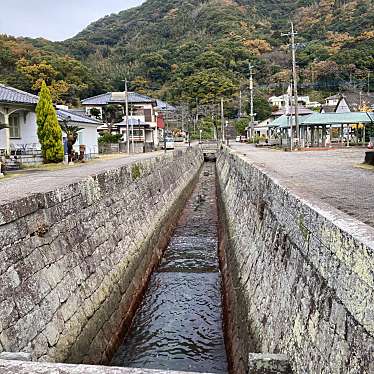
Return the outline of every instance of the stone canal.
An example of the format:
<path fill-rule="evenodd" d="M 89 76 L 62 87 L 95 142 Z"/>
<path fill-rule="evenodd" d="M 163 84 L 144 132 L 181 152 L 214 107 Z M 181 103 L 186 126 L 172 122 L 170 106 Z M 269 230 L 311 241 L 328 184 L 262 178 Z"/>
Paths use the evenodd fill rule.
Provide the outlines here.
<path fill-rule="evenodd" d="M 34 184 L 25 175 L 1 183 L 0 195 L 0 374 L 41 374 L 50 373 L 83 374 L 181 374 L 190 372 L 246 374 L 295 373 L 374 374 L 373 276 L 374 229 L 315 197 L 286 186 L 277 173 L 250 158 L 223 146 L 216 152 L 216 163 L 204 163 L 205 149 L 192 147 L 160 155 L 112 160 L 82 166 L 74 177 L 71 169 L 52 172 Z M 16 186 L 15 181 L 28 185 L 27 191 Z"/>
<path fill-rule="evenodd" d="M 221 298 L 221 280 L 218 257 L 218 223 L 216 193 L 216 180 L 215 163 L 205 162 L 195 188 L 184 209 L 171 239 L 159 265 L 151 277 L 147 290 L 134 318 L 132 325 L 122 344 L 110 363 L 115 366 L 191 371 L 196 372 L 227 373 L 227 363 L 223 329 L 223 318 Z"/>

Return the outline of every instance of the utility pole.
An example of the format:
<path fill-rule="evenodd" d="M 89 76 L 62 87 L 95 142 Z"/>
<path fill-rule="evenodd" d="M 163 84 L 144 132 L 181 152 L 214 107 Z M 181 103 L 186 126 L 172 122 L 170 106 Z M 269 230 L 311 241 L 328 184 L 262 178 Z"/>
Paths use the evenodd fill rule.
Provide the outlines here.
<path fill-rule="evenodd" d="M 251 134 L 251 138 L 254 139 L 254 112 L 253 93 L 253 65 L 249 63 L 250 79 L 250 120 Z"/>
<path fill-rule="evenodd" d="M 127 146 L 127 153 L 130 154 L 130 148 L 129 129 L 129 105 L 128 94 L 127 77 L 125 80 L 125 109 L 126 113 L 125 114 L 126 128 L 126 132 L 127 138 L 126 136 Z"/>
<path fill-rule="evenodd" d="M 222 139 L 223 145 L 225 142 L 225 128 L 224 111 L 224 100 L 222 96 L 221 101 L 221 127 L 222 135 Z"/>
<path fill-rule="evenodd" d="M 242 91 L 240 88 L 239 97 L 239 119 L 241 118 L 242 114 Z"/>
<path fill-rule="evenodd" d="M 291 31 L 290 33 L 282 34 L 282 36 L 289 36 L 291 40 L 292 56 L 292 64 L 293 80 L 294 108 L 295 119 L 296 135 L 296 140 L 298 144 L 299 142 L 299 131 L 300 133 L 299 124 L 298 101 L 298 89 L 297 91 L 298 82 L 296 66 L 296 52 L 295 37 L 298 33 L 294 31 L 294 25 L 292 21 L 291 23 Z M 292 139 L 293 135 L 291 132 L 291 137 Z"/>
<path fill-rule="evenodd" d="M 196 98 L 196 114 L 194 124 L 194 134 L 196 134 L 196 129 L 197 125 L 199 122 L 199 100 L 200 99 Z"/>
<path fill-rule="evenodd" d="M 131 140 L 132 146 L 132 152 L 135 153 L 134 136 L 134 125 L 133 121 L 134 123 L 133 114 L 133 109 L 131 106 L 130 115 L 131 126 L 131 130 L 132 142 Z"/>
<path fill-rule="evenodd" d="M 293 93 L 292 84 L 292 80 L 287 90 L 287 95 L 286 95 L 288 103 L 287 108 L 287 112 L 288 124 L 290 127 L 291 136 L 290 141 L 290 147 L 291 153 L 293 150 L 293 135 L 292 137 L 293 131 L 293 114 L 292 105 L 293 107 L 292 99 Z"/>

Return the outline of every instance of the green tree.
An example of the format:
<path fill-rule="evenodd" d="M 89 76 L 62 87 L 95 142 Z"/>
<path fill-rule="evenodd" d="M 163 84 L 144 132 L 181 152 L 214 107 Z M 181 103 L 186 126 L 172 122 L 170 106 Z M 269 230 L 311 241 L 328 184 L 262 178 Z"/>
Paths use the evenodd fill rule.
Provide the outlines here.
<path fill-rule="evenodd" d="M 109 133 L 111 134 L 114 124 L 118 123 L 123 121 L 124 114 L 123 113 L 123 108 L 119 105 L 108 105 L 103 108 L 103 119 L 104 121 L 107 125 Z"/>
<path fill-rule="evenodd" d="M 271 106 L 265 97 L 258 95 L 257 94 L 254 98 L 254 111 L 256 114 L 256 120 L 258 121 L 262 121 L 270 117 L 272 113 L 272 108 Z"/>
<path fill-rule="evenodd" d="M 241 118 L 237 120 L 234 123 L 235 128 L 238 135 L 243 135 L 245 132 L 246 127 L 248 127 L 250 122 L 248 118 Z"/>
<path fill-rule="evenodd" d="M 52 102 L 49 90 L 45 82 L 43 80 L 39 96 L 39 101 L 36 108 L 37 124 L 37 133 L 39 141 L 41 145 L 43 159 L 45 163 L 53 163 L 62 162 L 64 155 L 64 151 L 62 141 L 62 132 L 58 122 L 57 115 Z"/>

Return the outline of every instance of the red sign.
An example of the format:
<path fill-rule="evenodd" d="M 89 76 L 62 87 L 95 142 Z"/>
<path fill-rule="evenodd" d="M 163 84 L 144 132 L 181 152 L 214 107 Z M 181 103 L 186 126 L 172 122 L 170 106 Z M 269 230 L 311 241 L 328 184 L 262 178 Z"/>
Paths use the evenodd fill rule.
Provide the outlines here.
<path fill-rule="evenodd" d="M 157 117 L 157 128 L 164 129 L 165 127 L 165 123 L 163 118 L 163 114 L 159 113 Z"/>

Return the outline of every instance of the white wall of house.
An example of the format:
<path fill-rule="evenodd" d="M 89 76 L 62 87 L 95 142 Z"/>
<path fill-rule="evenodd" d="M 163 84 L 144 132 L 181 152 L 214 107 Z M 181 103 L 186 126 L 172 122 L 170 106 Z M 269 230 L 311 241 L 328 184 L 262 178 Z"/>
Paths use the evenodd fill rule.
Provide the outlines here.
<path fill-rule="evenodd" d="M 40 149 L 40 144 L 38 139 L 37 132 L 36 116 L 35 112 L 18 112 L 11 115 L 9 120 L 12 124 L 12 117 L 17 119 L 19 126 L 19 136 L 14 137 L 14 132 L 10 130 L 10 139 L 11 149 L 15 149 L 27 146 L 29 148 Z M 5 148 L 5 130 L 0 130 L 0 148 Z"/>
<path fill-rule="evenodd" d="M 79 123 L 73 123 L 73 125 L 77 126 L 83 130 L 79 131 L 77 140 L 73 147 L 75 151 L 79 153 L 80 145 L 86 145 L 85 152 L 87 154 L 98 154 L 98 137 L 97 126 Z M 63 139 L 67 136 L 63 131 Z"/>
<path fill-rule="evenodd" d="M 5 149 L 6 145 L 6 140 L 5 142 L 6 135 L 6 131 L 3 129 L 4 130 L 0 130 L 0 149 Z"/>
<path fill-rule="evenodd" d="M 17 137 L 12 136 L 12 131 L 10 131 L 10 138 L 11 150 L 20 149 L 32 150 L 30 149 L 40 150 L 40 145 L 37 134 L 36 112 L 19 112 L 11 115 L 10 117 L 17 117 L 19 125 L 19 133 Z M 86 153 L 98 153 L 98 139 L 97 126 L 85 124 L 77 123 L 77 126 L 83 129 L 80 133 L 74 148 L 79 153 L 79 145 L 82 144 L 86 145 Z M 5 130 L 0 130 L 0 149 L 5 148 L 6 145 L 5 140 Z M 12 122 L 11 118 L 9 122 Z"/>
<path fill-rule="evenodd" d="M 339 97 L 332 97 L 334 98 L 329 98 L 325 99 L 325 104 L 329 106 L 333 106 L 337 105 L 340 99 Z"/>
<path fill-rule="evenodd" d="M 345 99 L 346 98 L 342 98 L 339 103 L 336 109 L 336 113 L 346 113 L 351 112 L 351 111 Z"/>
<path fill-rule="evenodd" d="M 288 95 L 282 95 L 280 96 L 273 96 L 268 99 L 268 102 L 273 106 L 275 106 L 279 108 L 279 109 L 283 109 L 287 104 L 288 103 L 289 99 Z M 318 102 L 311 102 L 309 96 L 299 96 L 298 99 L 298 104 L 300 105 L 304 105 L 307 107 L 321 106 Z M 294 101 L 294 97 L 292 97 L 291 99 L 293 103 Z"/>
<path fill-rule="evenodd" d="M 74 148 L 78 153 L 79 151 L 79 146 L 81 145 L 85 145 L 86 147 L 86 153 L 97 154 L 98 152 L 98 137 L 97 126 L 79 124 L 79 127 L 83 129 L 79 132 L 79 133 L 77 141 L 75 145 L 74 144 Z"/>

